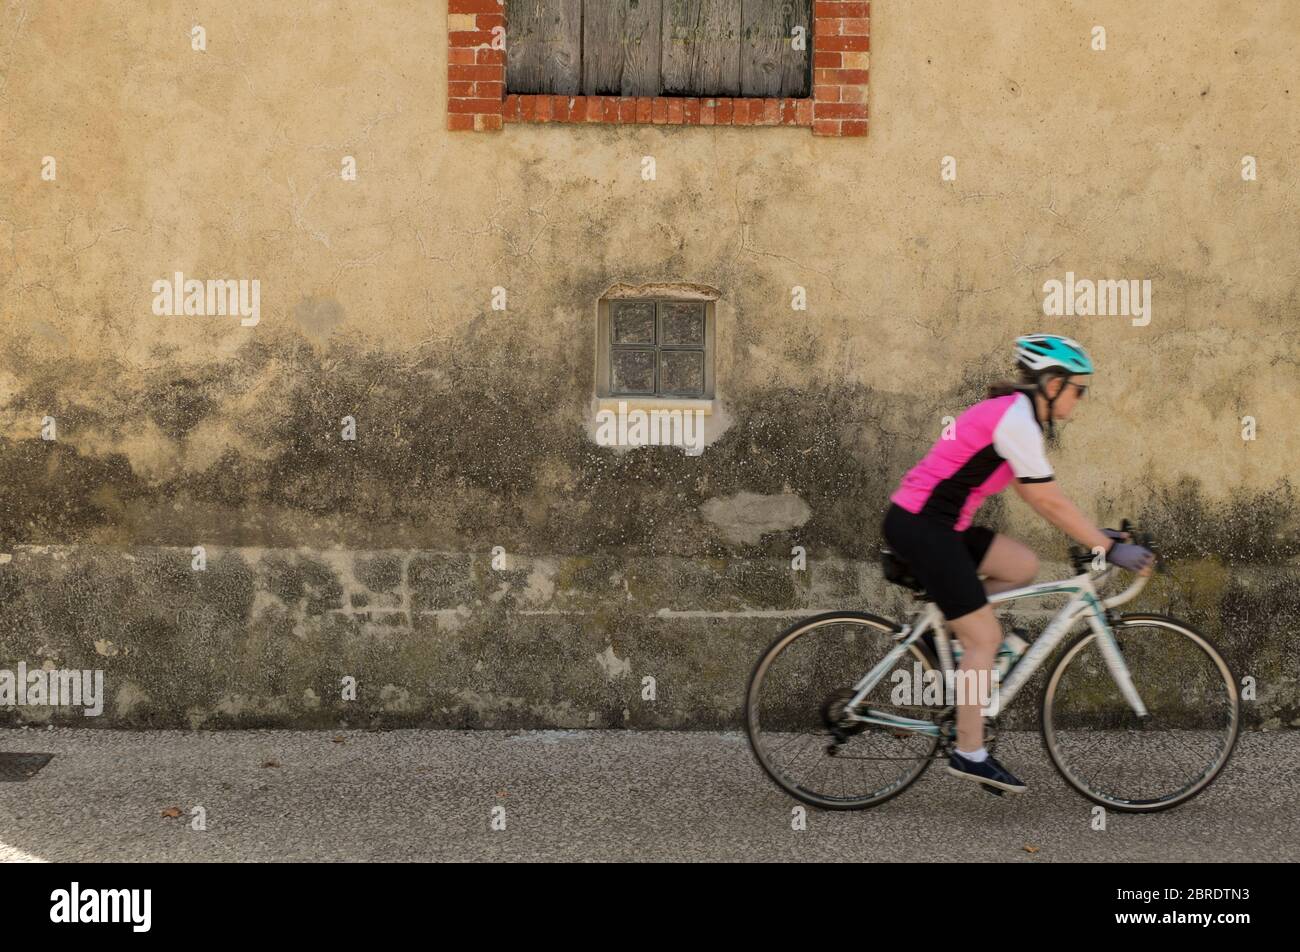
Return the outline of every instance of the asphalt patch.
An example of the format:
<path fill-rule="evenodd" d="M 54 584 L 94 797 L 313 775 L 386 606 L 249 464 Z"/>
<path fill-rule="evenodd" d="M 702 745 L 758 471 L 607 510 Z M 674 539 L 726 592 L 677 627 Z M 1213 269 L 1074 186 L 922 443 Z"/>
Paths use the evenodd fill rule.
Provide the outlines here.
<path fill-rule="evenodd" d="M 20 782 L 28 780 L 53 759 L 54 754 L 40 753 L 22 753 L 0 752 L 0 782 Z"/>

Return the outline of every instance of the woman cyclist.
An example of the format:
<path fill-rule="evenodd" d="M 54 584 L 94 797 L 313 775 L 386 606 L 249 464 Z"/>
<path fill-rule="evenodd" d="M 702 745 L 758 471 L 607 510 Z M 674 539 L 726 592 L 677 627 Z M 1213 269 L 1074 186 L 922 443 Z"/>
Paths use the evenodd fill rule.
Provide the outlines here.
<path fill-rule="evenodd" d="M 1098 528 L 1060 491 L 1046 457 L 1043 428 L 1054 435 L 1054 421 L 1067 420 L 1088 387 L 1073 378 L 1093 374 L 1093 364 L 1078 342 L 1059 335 L 1036 334 L 1018 338 L 1015 344 L 1019 381 L 990 388 L 989 397 L 966 410 L 957 418 L 951 438 L 943 437 L 905 477 L 892 497 L 882 530 L 889 547 L 904 561 L 943 614 L 964 649 L 960 670 L 977 672 L 978 683 L 987 683 L 1003 634 L 986 595 L 1029 584 L 1038 573 L 1038 558 L 1022 543 L 971 522 L 984 498 L 1001 491 L 1014 477 L 1016 491 L 1039 515 L 1089 549 L 1102 548 L 1111 564 L 1138 572 L 1147 569 L 1155 558 L 1148 549 L 1126 542 L 1124 534 Z M 985 751 L 980 698 L 966 696 L 957 707 L 957 745 L 949 760 L 949 774 L 1020 794 L 1028 788 Z"/>

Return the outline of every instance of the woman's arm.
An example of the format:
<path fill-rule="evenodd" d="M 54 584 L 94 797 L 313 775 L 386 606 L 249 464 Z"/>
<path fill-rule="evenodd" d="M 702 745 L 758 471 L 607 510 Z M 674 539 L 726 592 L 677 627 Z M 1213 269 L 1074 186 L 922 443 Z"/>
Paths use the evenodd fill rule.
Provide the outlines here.
<path fill-rule="evenodd" d="M 1061 490 L 1055 481 L 1047 482 L 1013 483 L 1018 494 L 1043 518 L 1089 549 L 1100 547 L 1103 551 L 1109 550 L 1113 540 L 1104 534 Z"/>

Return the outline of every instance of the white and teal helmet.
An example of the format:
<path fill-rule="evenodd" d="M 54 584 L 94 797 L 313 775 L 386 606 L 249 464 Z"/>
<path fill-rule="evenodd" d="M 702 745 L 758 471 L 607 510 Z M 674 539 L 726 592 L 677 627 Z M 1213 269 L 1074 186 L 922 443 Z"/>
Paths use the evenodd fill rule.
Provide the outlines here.
<path fill-rule="evenodd" d="M 1020 337 L 1015 341 L 1017 365 L 1032 376 L 1090 374 L 1094 372 L 1093 363 L 1078 341 L 1062 336 L 1049 334 L 1033 334 Z"/>

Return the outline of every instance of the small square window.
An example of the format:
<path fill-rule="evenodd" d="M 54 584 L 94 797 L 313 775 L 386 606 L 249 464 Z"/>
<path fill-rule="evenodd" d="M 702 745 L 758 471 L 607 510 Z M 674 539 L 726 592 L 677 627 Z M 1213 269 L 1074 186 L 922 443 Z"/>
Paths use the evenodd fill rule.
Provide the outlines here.
<path fill-rule="evenodd" d="M 632 396 L 689 399 L 713 399 L 713 302 L 664 299 L 614 299 L 602 303 L 600 314 L 600 350 L 598 364 L 598 397 Z"/>

